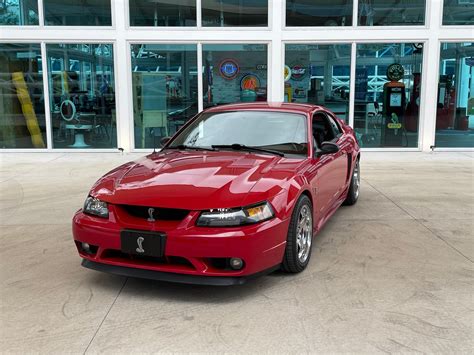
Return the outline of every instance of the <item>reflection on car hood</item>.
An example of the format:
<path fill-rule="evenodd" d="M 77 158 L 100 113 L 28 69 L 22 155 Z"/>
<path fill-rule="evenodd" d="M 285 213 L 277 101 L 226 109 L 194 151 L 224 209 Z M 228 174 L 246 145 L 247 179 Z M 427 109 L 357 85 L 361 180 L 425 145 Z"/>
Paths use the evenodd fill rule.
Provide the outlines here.
<path fill-rule="evenodd" d="M 172 151 L 168 150 L 162 153 L 152 154 L 137 161 L 126 164 L 108 173 L 95 184 L 91 191 L 92 195 L 110 203 L 187 209 L 194 210 L 235 207 L 262 201 L 279 193 L 293 176 L 298 167 L 305 160 L 283 158 L 278 156 L 228 151 L 211 152 L 197 151 Z M 254 188 L 258 181 L 258 188 Z"/>

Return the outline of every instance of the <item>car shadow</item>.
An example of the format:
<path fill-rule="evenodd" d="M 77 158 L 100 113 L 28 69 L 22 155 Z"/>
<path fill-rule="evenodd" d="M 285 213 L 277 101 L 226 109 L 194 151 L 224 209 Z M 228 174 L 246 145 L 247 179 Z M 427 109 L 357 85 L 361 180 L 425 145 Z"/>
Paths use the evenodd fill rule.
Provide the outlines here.
<path fill-rule="evenodd" d="M 152 298 L 159 298 L 165 300 L 171 300 L 186 303 L 192 302 L 223 303 L 230 303 L 255 296 L 255 295 L 274 288 L 289 287 L 285 284 L 296 282 L 301 278 L 316 277 L 319 271 L 314 258 L 325 258 L 324 246 L 329 238 L 328 227 L 337 222 L 332 218 L 326 225 L 313 239 L 313 247 L 312 256 L 308 268 L 302 273 L 296 275 L 286 273 L 280 270 L 249 280 L 244 285 L 224 286 L 218 286 L 183 284 L 145 279 L 126 277 L 122 277 L 90 270 L 89 281 L 93 287 L 102 288 L 109 288 L 111 293 L 114 290 L 120 291 L 122 295 L 146 300 Z M 116 278 L 118 282 L 110 282 L 110 278 Z"/>
<path fill-rule="evenodd" d="M 107 288 L 111 292 L 121 290 L 120 294 L 126 296 L 145 300 L 152 298 L 159 298 L 165 300 L 171 300 L 186 303 L 192 302 L 203 303 L 229 303 L 247 298 L 266 290 L 279 286 L 284 283 L 292 280 L 291 275 L 286 274 L 281 271 L 274 271 L 273 273 L 249 280 L 244 285 L 222 286 L 216 286 L 185 284 L 118 276 L 97 272 L 91 271 L 89 282 L 91 287 L 104 289 Z M 117 282 L 110 282 L 109 278 L 117 278 Z"/>

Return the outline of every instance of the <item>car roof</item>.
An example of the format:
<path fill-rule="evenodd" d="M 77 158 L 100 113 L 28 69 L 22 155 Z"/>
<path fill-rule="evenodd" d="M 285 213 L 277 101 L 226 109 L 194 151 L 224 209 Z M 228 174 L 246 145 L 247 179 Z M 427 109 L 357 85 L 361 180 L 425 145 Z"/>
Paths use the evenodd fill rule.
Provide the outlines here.
<path fill-rule="evenodd" d="M 209 108 L 204 111 L 207 112 L 224 112 L 228 111 L 251 110 L 263 110 L 268 111 L 287 112 L 302 113 L 307 114 L 323 107 L 315 105 L 298 103 L 285 103 L 277 102 L 279 103 L 265 102 L 253 102 L 251 103 L 242 103 L 222 105 Z"/>

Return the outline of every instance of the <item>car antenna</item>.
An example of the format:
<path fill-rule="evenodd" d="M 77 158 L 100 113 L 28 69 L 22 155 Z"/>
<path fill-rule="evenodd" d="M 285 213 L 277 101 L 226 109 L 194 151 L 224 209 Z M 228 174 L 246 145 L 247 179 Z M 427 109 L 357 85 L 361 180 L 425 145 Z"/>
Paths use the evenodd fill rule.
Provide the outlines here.
<path fill-rule="evenodd" d="M 153 129 L 153 154 L 156 154 L 156 138 L 155 129 Z"/>

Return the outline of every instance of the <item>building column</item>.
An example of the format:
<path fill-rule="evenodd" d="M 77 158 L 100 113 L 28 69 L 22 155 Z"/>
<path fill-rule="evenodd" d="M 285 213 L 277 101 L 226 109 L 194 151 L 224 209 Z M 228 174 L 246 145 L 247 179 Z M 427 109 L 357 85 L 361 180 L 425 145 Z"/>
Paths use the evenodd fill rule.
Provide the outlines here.
<path fill-rule="evenodd" d="M 112 2 L 113 9 L 115 16 L 116 40 L 114 47 L 114 57 L 116 108 L 117 136 L 118 149 L 123 148 L 125 152 L 130 152 L 133 148 L 134 127 L 133 120 L 133 112 L 132 108 L 133 102 L 131 89 L 132 85 L 130 72 L 131 66 L 130 52 L 128 47 L 128 43 L 126 39 L 126 14 L 129 10 L 125 8 L 127 2 L 121 0 Z"/>
<path fill-rule="evenodd" d="M 435 144 L 435 135 L 438 92 L 438 83 L 440 54 L 439 31 L 441 24 L 443 5 L 442 0 L 431 0 L 427 5 L 427 23 L 429 27 L 429 39 L 425 44 L 423 50 L 422 87 L 422 95 L 419 116 L 419 135 L 420 133 L 419 141 L 421 150 L 428 153 Z"/>
<path fill-rule="evenodd" d="M 271 42 L 268 51 L 268 67 L 267 71 L 268 75 L 267 91 L 267 100 L 273 102 L 284 102 L 284 69 L 283 71 L 284 63 L 284 46 L 282 42 L 282 29 L 284 25 L 283 20 L 285 1 L 283 0 L 270 1 L 269 15 L 270 25 L 272 33 L 271 38 Z"/>

